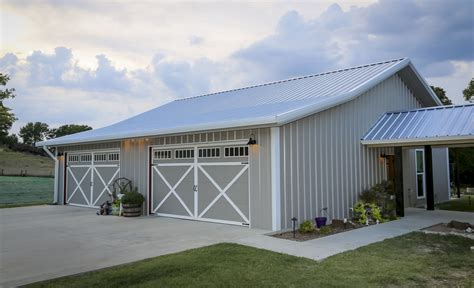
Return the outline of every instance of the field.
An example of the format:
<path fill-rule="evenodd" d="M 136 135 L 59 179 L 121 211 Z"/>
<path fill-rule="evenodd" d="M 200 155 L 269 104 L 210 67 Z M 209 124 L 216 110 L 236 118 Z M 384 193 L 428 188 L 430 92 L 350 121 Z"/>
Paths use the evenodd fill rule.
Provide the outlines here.
<path fill-rule="evenodd" d="M 18 175 L 25 174 L 29 176 L 54 176 L 54 162 L 51 158 L 32 154 L 28 153 L 23 153 L 11 151 L 5 148 L 0 147 L 0 175 Z"/>
<path fill-rule="evenodd" d="M 336 255 L 320 262 L 234 244 L 225 243 L 154 258 L 73 276 L 66 277 L 28 285 L 32 287 L 473 287 L 472 269 L 474 261 L 470 247 L 474 245 L 474 240 L 456 236 L 444 236 L 415 232 Z"/>
<path fill-rule="evenodd" d="M 30 177 L 8 176 L 0 176 L 0 208 L 24 206 L 51 203 L 53 199 L 53 187 L 54 179 L 49 177 Z"/>

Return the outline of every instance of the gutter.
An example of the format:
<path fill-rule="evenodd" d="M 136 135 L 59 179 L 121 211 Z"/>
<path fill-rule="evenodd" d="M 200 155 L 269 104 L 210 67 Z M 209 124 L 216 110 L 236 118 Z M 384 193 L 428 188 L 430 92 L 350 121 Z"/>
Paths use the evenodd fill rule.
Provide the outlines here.
<path fill-rule="evenodd" d="M 47 146 L 42 146 L 43 150 L 47 153 L 49 157 L 53 159 L 55 163 L 55 167 L 54 169 L 55 171 L 54 180 L 55 178 L 54 189 L 53 204 L 57 204 L 58 202 L 58 185 L 59 165 L 59 161 L 57 157 L 57 147 L 55 150 L 55 154 L 53 155 Z"/>

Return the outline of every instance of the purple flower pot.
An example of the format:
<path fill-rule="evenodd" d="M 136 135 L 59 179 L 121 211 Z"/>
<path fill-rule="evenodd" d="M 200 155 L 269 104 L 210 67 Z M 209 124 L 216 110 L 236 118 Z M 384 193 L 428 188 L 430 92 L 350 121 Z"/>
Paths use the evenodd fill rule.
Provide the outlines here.
<path fill-rule="evenodd" d="M 315 220 L 317 227 L 318 228 L 322 228 L 320 227 L 326 226 L 327 218 L 328 217 L 316 217 Z"/>

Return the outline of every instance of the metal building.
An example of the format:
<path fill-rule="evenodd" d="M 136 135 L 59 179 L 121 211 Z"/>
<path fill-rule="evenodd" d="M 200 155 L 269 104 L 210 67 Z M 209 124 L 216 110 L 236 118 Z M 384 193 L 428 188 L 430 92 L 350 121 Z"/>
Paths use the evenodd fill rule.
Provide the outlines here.
<path fill-rule="evenodd" d="M 55 200 L 61 204 L 95 207 L 107 199 L 111 182 L 118 177 L 128 177 L 145 197 L 144 214 L 240 225 L 271 230 L 289 229 L 291 217 L 296 217 L 301 220 L 314 218 L 326 207 L 330 219 L 348 217 L 350 209 L 362 191 L 391 176 L 394 149 L 390 147 L 364 145 L 360 140 L 381 116 L 388 111 L 408 110 L 441 105 L 439 101 L 408 58 L 404 58 L 238 89 L 177 100 L 131 118 L 106 127 L 37 143 L 45 149 L 56 148 L 51 156 L 56 159 Z M 421 172 L 416 169 L 422 159 L 418 147 L 410 147 L 403 150 L 405 180 L 404 197 L 416 197 L 416 201 L 405 200 L 405 205 L 425 206 L 423 195 L 417 194 L 418 176 Z M 436 201 L 442 201 L 449 198 L 449 178 L 446 148 L 433 148 L 433 167 L 436 171 Z"/>

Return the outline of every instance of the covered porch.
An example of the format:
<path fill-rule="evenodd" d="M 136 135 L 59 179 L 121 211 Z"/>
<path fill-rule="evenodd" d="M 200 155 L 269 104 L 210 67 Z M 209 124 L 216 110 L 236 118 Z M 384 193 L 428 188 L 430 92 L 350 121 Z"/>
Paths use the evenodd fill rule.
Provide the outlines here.
<path fill-rule="evenodd" d="M 394 187 L 396 198 L 397 216 L 405 216 L 404 189 L 403 148 L 419 148 L 424 150 L 424 165 L 418 169 L 422 169 L 426 193 L 426 210 L 434 210 L 435 204 L 433 162 L 433 149 L 443 147 L 447 148 L 454 147 L 465 147 L 474 146 L 474 104 L 443 106 L 424 108 L 414 110 L 391 112 L 385 113 L 363 137 L 361 143 L 369 147 L 394 147 Z"/>

